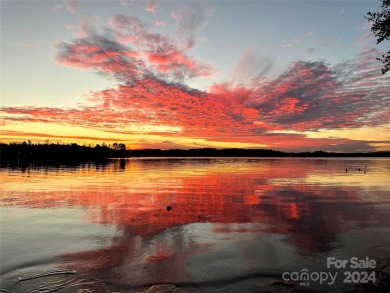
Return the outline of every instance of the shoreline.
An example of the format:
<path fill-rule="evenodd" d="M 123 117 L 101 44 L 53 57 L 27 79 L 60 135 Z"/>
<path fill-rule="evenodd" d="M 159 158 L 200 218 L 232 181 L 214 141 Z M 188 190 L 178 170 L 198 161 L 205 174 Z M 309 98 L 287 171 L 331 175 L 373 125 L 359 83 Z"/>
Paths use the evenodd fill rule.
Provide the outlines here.
<path fill-rule="evenodd" d="M 221 149 L 211 148 L 187 149 L 171 149 L 167 150 L 155 149 L 140 149 L 134 150 L 113 148 L 109 146 L 97 146 L 93 147 L 74 144 L 60 145 L 62 144 L 4 144 L 0 144 L 1 159 L 0 166 L 17 166 L 35 164 L 67 164 L 71 165 L 83 163 L 98 163 L 113 159 L 147 158 L 151 159 L 174 158 L 180 159 L 181 158 L 207 159 L 212 158 L 309 158 L 390 158 L 390 151 L 342 153 L 320 151 L 308 152 L 285 152 L 269 149 L 250 149 L 228 148 Z"/>

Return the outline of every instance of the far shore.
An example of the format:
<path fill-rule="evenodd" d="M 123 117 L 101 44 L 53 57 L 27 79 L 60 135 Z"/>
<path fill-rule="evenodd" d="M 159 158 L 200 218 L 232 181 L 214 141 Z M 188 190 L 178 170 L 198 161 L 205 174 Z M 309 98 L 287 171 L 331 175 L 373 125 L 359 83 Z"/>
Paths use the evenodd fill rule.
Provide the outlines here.
<path fill-rule="evenodd" d="M 285 152 L 268 149 L 246 149 L 230 148 L 218 149 L 214 148 L 184 149 L 171 149 L 167 150 L 155 149 L 127 149 L 124 144 L 105 145 L 87 146 L 82 146 L 74 143 L 68 144 L 44 144 L 12 143 L 10 144 L 0 144 L 1 160 L 1 166 L 13 166 L 33 164 L 74 164 L 86 162 L 97 162 L 115 158 L 119 159 L 124 158 L 207 158 L 215 157 L 246 158 L 264 157 L 285 158 L 312 158 L 317 157 L 322 158 L 361 157 L 390 158 L 390 151 L 342 153 L 320 151 L 308 152 Z"/>

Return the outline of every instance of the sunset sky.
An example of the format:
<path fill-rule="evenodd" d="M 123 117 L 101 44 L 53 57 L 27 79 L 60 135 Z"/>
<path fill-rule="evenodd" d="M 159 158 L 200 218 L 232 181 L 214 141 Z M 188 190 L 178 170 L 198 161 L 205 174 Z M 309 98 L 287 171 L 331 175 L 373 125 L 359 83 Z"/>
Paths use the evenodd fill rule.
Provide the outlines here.
<path fill-rule="evenodd" d="M 358 152 L 390 150 L 390 72 L 382 76 L 382 63 L 375 59 L 387 51 L 390 43 L 377 45 L 365 16 L 367 12 L 380 10 L 380 0 L 350 1 L 146 1 L 5 1 L 1 0 L 1 107 L 0 142 L 18 142 L 29 140 L 35 142 L 97 144 L 125 143 L 128 148 L 186 148 L 217 147 L 268 148 L 287 151 L 345 151 Z"/>

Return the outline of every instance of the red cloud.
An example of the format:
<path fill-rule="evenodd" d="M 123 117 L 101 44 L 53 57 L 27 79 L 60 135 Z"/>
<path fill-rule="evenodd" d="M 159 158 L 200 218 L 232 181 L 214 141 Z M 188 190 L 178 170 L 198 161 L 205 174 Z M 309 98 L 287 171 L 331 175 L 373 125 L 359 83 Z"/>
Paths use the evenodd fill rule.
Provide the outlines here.
<path fill-rule="evenodd" d="M 132 82 L 145 76 L 148 72 L 143 61 L 135 58 L 138 54 L 113 40 L 107 37 L 99 36 L 95 35 L 90 37 L 77 40 L 71 45 L 65 44 L 64 43 L 57 45 L 59 52 L 57 58 L 57 62 L 62 65 L 74 67 L 89 70 L 97 70 L 114 77 L 121 81 Z"/>
<path fill-rule="evenodd" d="M 251 101 L 242 100 L 240 96 L 236 99 L 233 92 L 226 96 L 225 92 L 210 94 L 190 89 L 184 86 L 169 84 L 153 79 L 145 79 L 132 85 L 119 85 L 117 88 L 94 93 L 92 98 L 95 104 L 91 106 L 85 106 L 81 109 L 33 108 L 2 108 L 3 113 L 7 115 L 5 119 L 16 119 L 20 121 L 25 121 L 37 117 L 42 121 L 60 124 L 73 125 L 122 133 L 137 133 L 137 130 L 125 130 L 130 126 L 135 126 L 145 124 L 154 126 L 179 127 L 179 131 L 163 130 L 157 132 L 153 127 L 149 130 L 140 128 L 140 133 L 146 133 L 164 135 L 164 132 L 170 136 L 204 138 L 210 141 L 255 143 L 264 144 L 281 149 L 318 146 L 347 145 L 356 142 L 343 139 L 311 139 L 302 135 L 267 133 L 271 130 L 282 131 L 284 127 L 277 124 L 269 124 L 265 122 L 256 123 L 256 120 L 261 121 L 261 115 L 257 109 L 244 106 Z M 294 114 L 295 106 L 297 99 L 287 98 L 289 111 Z M 273 115 L 284 115 L 273 109 Z M 232 102 L 227 98 L 233 97 Z M 12 116 L 18 114 L 17 118 Z"/>
<path fill-rule="evenodd" d="M 185 86 L 183 81 L 196 76 L 207 76 L 215 72 L 210 65 L 199 62 L 182 51 L 174 40 L 167 36 L 151 33 L 147 25 L 137 18 L 119 15 L 109 21 L 114 30 L 102 36 L 89 29 L 86 37 L 77 39 L 68 44 L 62 43 L 58 45 L 58 55 L 56 60 L 59 64 L 99 72 L 118 80 L 119 84 L 114 88 L 92 93 L 86 103 L 78 108 L 66 109 L 43 107 L 1 107 L 5 121 L 45 122 L 86 127 L 120 133 L 144 133 L 197 138 L 219 141 L 256 143 L 279 148 L 322 145 L 330 146 L 335 144 L 350 145 L 354 141 L 329 139 L 310 139 L 302 135 L 276 134 L 269 131 L 295 130 L 299 131 L 385 125 L 389 121 L 390 115 L 388 100 L 390 89 L 389 77 L 380 75 L 380 65 L 373 64 L 379 52 L 373 49 L 364 52 L 355 59 L 333 66 L 320 62 L 296 61 L 279 76 L 268 80 L 261 76 L 271 67 L 270 61 L 257 59 L 249 50 L 243 57 L 233 76 L 233 81 L 212 85 L 207 93 Z M 258 70 L 250 64 L 265 64 Z M 203 22 L 199 20 L 194 27 L 199 27 Z"/>
<path fill-rule="evenodd" d="M 177 81 L 182 81 L 186 79 L 198 76 L 205 77 L 212 75 L 216 71 L 209 65 L 198 61 L 186 54 L 184 50 L 180 48 L 176 41 L 170 37 L 159 34 L 151 33 L 147 25 L 136 17 L 128 17 L 123 15 L 119 15 L 110 20 L 110 24 L 115 30 L 116 39 L 123 45 L 134 45 L 140 53 L 145 57 L 141 60 L 146 63 L 150 72 L 153 72 L 156 76 Z"/>

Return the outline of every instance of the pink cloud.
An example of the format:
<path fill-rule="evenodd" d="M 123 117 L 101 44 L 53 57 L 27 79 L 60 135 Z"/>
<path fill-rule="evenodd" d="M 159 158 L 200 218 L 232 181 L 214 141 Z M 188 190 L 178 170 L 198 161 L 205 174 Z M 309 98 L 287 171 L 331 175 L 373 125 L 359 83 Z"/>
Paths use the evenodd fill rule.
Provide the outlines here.
<path fill-rule="evenodd" d="M 154 1 L 149 1 L 147 4 L 146 11 L 147 11 L 154 15 L 156 14 L 156 10 L 157 2 L 156 0 L 152 0 Z"/>
<path fill-rule="evenodd" d="M 287 134 L 282 131 L 315 131 L 323 129 L 357 128 L 364 126 L 378 126 L 386 124 L 390 119 L 388 100 L 390 89 L 389 76 L 382 76 L 380 70 L 381 64 L 374 59 L 381 53 L 375 49 L 366 50 L 353 59 L 334 65 L 318 61 L 295 61 L 283 73 L 273 78 L 264 77 L 272 65 L 272 61 L 256 56 L 252 50 L 246 51 L 232 75 L 230 80 L 212 85 L 207 92 L 190 88 L 185 82 L 190 78 L 210 76 L 216 72 L 213 67 L 192 57 L 172 37 L 152 32 L 149 26 L 138 18 L 119 15 L 110 20 L 111 29 L 100 35 L 93 29 L 85 30 L 83 35 L 69 43 L 60 43 L 56 45 L 57 53 L 56 62 L 61 65 L 100 73 L 118 81 L 118 85 L 113 88 L 91 93 L 88 99 L 78 108 L 67 109 L 44 107 L 1 107 L 4 121 L 39 122 L 78 126 L 118 133 L 138 133 L 177 137 L 202 138 L 210 141 L 258 143 L 281 149 L 302 147 L 311 148 L 321 145 L 331 149 L 331 145 L 354 146 L 369 149 L 367 143 L 341 139 L 313 139 L 301 134 Z M 201 27 L 205 25 L 205 11 L 191 7 L 175 15 L 179 31 L 194 41 Z M 189 19 L 183 20 L 184 15 L 190 15 Z"/>
<path fill-rule="evenodd" d="M 164 26 L 167 24 L 161 19 L 156 19 L 155 22 L 156 25 L 159 26 Z"/>
<path fill-rule="evenodd" d="M 111 25 L 115 30 L 116 40 L 123 45 L 127 46 L 132 45 L 144 56 L 143 62 L 148 66 L 149 72 L 154 72 L 155 75 L 160 77 L 178 81 L 183 81 L 189 78 L 198 77 L 207 77 L 212 75 L 216 72 L 211 65 L 196 60 L 180 49 L 175 40 L 167 36 L 150 32 L 148 26 L 138 18 L 119 15 L 109 21 Z"/>
<path fill-rule="evenodd" d="M 320 145 L 329 149 L 335 150 L 334 145 L 349 147 L 356 146 L 358 142 L 344 139 L 314 139 L 301 135 L 283 133 L 284 130 L 307 130 L 343 128 L 353 128 L 368 125 L 374 126 L 383 124 L 389 117 L 389 111 L 386 107 L 386 91 L 379 86 L 373 87 L 378 91 L 372 96 L 362 83 L 368 73 L 364 71 L 358 80 L 343 80 L 348 74 L 341 71 L 338 67 L 331 68 L 320 62 L 301 62 L 294 63 L 279 77 L 249 86 L 232 86 L 228 83 L 212 85 L 209 92 L 194 90 L 184 85 L 168 83 L 146 75 L 131 83 L 120 85 L 116 88 L 92 93 L 90 99 L 94 105 L 85 104 L 81 109 L 72 109 L 25 107 L 1 108 L 6 121 L 37 121 L 85 127 L 119 133 L 138 133 L 134 130 L 125 130 L 130 126 L 146 124 L 153 126 L 180 127 L 176 130 L 157 130 L 153 128 L 140 131 L 144 133 L 184 137 L 203 138 L 210 141 L 231 142 L 262 143 L 280 149 L 316 148 Z M 83 58 L 99 66 L 108 58 L 116 58 L 118 53 L 114 51 L 110 54 L 105 53 L 102 58 L 95 58 L 97 51 L 95 47 L 86 46 L 82 51 L 93 54 L 91 58 Z M 360 56 L 356 67 L 374 52 L 366 52 Z M 361 148 L 370 149 L 367 143 L 359 142 Z M 375 77 L 376 83 L 381 77 L 379 72 Z M 119 69 L 112 65 L 114 71 Z"/>
<path fill-rule="evenodd" d="M 75 14 L 78 10 L 80 6 L 80 2 L 77 0 L 68 0 L 64 2 L 65 4 L 65 6 L 66 10 L 70 12 L 71 13 Z"/>
<path fill-rule="evenodd" d="M 371 47 L 376 44 L 376 40 L 375 37 L 372 32 L 367 32 L 369 33 L 365 33 L 362 37 L 360 37 L 356 43 L 358 45 L 362 46 L 366 46 Z"/>

